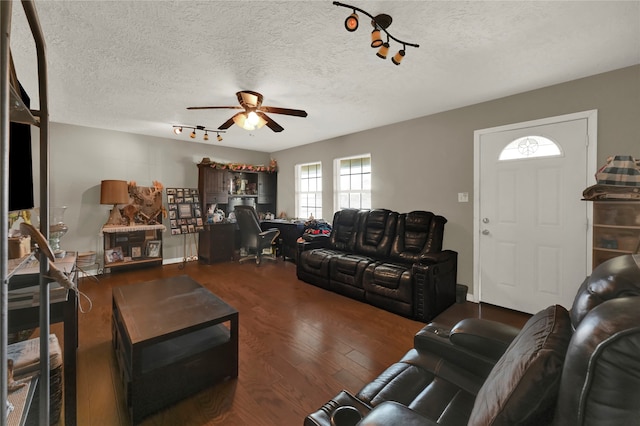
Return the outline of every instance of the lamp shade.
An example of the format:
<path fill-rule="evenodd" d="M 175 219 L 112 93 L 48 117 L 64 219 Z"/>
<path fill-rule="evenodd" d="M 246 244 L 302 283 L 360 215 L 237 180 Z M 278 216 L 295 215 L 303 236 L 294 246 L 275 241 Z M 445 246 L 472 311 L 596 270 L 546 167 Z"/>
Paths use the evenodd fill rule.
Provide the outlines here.
<path fill-rule="evenodd" d="M 125 204 L 129 202 L 128 186 L 126 181 L 122 180 L 102 180 L 101 185 L 101 192 L 100 203 L 112 205 L 121 204 Z"/>

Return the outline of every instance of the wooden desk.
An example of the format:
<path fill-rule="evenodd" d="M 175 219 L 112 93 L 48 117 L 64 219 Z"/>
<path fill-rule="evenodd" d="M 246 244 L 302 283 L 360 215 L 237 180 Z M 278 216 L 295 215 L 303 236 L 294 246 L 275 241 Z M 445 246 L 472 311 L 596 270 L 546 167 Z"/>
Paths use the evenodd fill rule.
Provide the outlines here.
<path fill-rule="evenodd" d="M 65 426 L 76 426 L 76 362 L 78 342 L 78 313 L 76 293 L 68 290 L 66 300 L 60 301 L 50 301 L 50 323 L 63 322 L 63 349 L 64 398 Z M 27 329 L 39 327 L 39 305 L 37 301 L 29 307 L 13 308 L 9 302 L 8 319 L 8 332 L 13 333 Z M 34 287 L 34 292 L 39 293 L 39 263 L 36 259 L 26 267 L 19 270 L 9 279 L 9 294 L 13 290 Z M 68 252 L 64 259 L 56 259 L 56 266 L 61 270 L 67 272 L 73 271 L 76 261 L 76 252 Z M 73 282 L 77 284 L 77 274 L 73 274 Z M 46 330 L 47 336 L 50 330 Z"/>
<path fill-rule="evenodd" d="M 198 258 L 202 263 L 211 264 L 218 262 L 225 262 L 235 260 L 236 236 L 237 224 L 225 222 L 226 223 L 208 224 L 204 226 L 204 231 L 199 232 Z"/>
<path fill-rule="evenodd" d="M 271 228 L 276 228 L 280 230 L 279 243 L 279 249 L 283 259 L 289 258 L 296 262 L 297 260 L 297 239 L 304 233 L 304 223 L 281 220 L 263 220 L 260 224 L 262 230 L 264 231 Z"/>

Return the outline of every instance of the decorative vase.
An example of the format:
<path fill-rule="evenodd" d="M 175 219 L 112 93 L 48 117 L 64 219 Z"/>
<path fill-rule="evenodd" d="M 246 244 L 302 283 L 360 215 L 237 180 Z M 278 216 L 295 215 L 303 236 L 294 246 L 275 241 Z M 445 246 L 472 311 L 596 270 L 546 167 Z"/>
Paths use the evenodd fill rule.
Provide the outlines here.
<path fill-rule="evenodd" d="M 49 241 L 52 250 L 55 256 L 60 258 L 65 256 L 66 251 L 61 249 L 60 244 L 60 239 L 68 232 L 68 228 L 64 221 L 64 214 L 67 208 L 66 206 L 61 206 L 59 207 L 52 207 L 51 211 L 53 219 L 50 224 L 49 231 Z"/>

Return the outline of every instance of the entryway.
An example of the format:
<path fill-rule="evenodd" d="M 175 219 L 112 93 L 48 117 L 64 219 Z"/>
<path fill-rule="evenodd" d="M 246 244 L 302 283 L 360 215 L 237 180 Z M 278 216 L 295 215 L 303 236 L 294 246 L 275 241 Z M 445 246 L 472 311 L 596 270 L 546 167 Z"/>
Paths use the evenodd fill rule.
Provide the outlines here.
<path fill-rule="evenodd" d="M 597 110 L 474 131 L 474 299 L 532 314 L 554 303 L 570 308 L 578 286 L 591 270 L 591 236 L 590 225 L 591 205 L 581 200 L 582 191 L 594 182 L 596 158 Z"/>

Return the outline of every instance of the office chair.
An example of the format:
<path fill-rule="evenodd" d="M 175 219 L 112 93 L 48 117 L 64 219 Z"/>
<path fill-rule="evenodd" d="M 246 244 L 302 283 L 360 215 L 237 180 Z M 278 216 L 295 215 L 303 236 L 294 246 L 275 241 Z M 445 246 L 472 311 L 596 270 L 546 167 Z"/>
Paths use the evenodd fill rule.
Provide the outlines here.
<path fill-rule="evenodd" d="M 243 205 L 239 205 L 234 208 L 236 220 L 240 230 L 241 247 L 247 251 L 247 255 L 240 258 L 240 263 L 248 260 L 255 259 L 256 264 L 260 264 L 263 258 L 273 260 L 277 260 L 273 246 L 280 233 L 278 229 L 274 228 L 264 231 L 261 230 L 258 216 L 253 206 Z M 271 255 L 263 255 L 264 249 L 271 249 Z"/>

